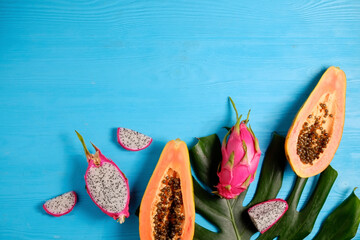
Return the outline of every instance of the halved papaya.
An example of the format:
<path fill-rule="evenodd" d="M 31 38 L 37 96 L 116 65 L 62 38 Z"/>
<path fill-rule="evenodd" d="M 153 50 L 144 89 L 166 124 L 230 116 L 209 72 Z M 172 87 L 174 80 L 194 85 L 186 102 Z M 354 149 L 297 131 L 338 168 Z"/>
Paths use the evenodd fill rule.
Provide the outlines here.
<path fill-rule="evenodd" d="M 304 178 L 310 177 L 318 174 L 325 170 L 332 160 L 339 145 L 342 135 L 345 118 L 346 77 L 344 72 L 338 68 L 332 66 L 327 69 L 312 92 L 297 114 L 288 132 L 285 143 L 285 150 L 286 156 L 292 168 L 297 175 Z"/>
<path fill-rule="evenodd" d="M 163 150 L 159 160 L 148 184 L 141 202 L 139 214 L 139 227 L 140 239 L 144 240 L 173 239 L 189 240 L 193 238 L 195 225 L 195 208 L 193 191 L 193 187 L 188 149 L 185 143 L 179 139 L 168 142 Z"/>

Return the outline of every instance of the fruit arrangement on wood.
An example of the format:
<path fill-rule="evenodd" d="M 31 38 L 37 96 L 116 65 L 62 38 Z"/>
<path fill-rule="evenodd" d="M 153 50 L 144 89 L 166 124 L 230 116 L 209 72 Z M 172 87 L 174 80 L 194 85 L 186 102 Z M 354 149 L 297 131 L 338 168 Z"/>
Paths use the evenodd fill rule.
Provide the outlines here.
<path fill-rule="evenodd" d="M 284 239 L 302 239 L 309 235 L 333 185 L 338 174 L 330 165 L 341 140 L 345 118 L 346 73 L 336 67 L 330 67 L 323 75 L 316 86 L 295 117 L 286 138 L 275 133 L 266 153 L 260 172 L 258 168 L 261 155 L 259 141 L 250 125 L 249 112 L 246 119 L 239 116 L 233 100 L 229 98 L 236 114 L 235 124 L 229 128 L 221 144 L 216 134 L 201 138 L 189 151 L 185 142 L 178 139 L 169 141 L 165 146 L 149 181 L 138 210 L 140 240 L 167 240 L 250 239 L 255 233 L 260 232 L 259 240 L 279 238 Z M 129 215 L 130 192 L 128 180 L 115 162 L 104 156 L 94 144 L 95 154 L 89 152 L 81 135 L 76 132 L 83 146 L 88 164 L 85 174 L 86 191 L 92 200 L 103 212 L 122 224 Z M 360 201 L 354 192 L 329 215 L 314 239 L 349 239 L 355 236 L 360 222 Z M 120 127 L 117 131 L 117 141 L 124 149 L 135 152 L 148 148 L 154 140 L 150 136 L 128 128 Z M 77 195 L 73 190 L 46 201 L 42 206 L 48 214 L 58 217 L 70 213 L 77 202 Z M 285 200 L 276 198 L 282 184 L 285 167 L 288 162 L 297 176 L 293 189 Z M 320 174 L 315 188 L 305 206 L 298 212 L 297 207 L 308 178 Z M 259 171 L 260 175 L 255 194 L 247 205 L 242 204 L 249 186 Z M 195 212 L 217 227 L 218 231 L 213 232 L 195 222 Z"/>

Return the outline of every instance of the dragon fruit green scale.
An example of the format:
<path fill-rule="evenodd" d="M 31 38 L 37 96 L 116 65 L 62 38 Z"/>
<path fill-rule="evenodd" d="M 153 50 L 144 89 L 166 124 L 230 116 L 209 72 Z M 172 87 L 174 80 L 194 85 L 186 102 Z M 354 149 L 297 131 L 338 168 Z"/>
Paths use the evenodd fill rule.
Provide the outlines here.
<path fill-rule="evenodd" d="M 222 161 L 218 172 L 219 182 L 217 186 L 217 194 L 222 197 L 228 199 L 234 198 L 247 189 L 251 182 L 253 182 L 258 165 L 261 154 L 258 141 L 250 126 L 248 128 L 247 124 L 249 121 L 249 112 L 246 120 L 241 121 L 241 116 L 239 117 L 234 103 L 230 97 L 230 100 L 236 113 L 237 122 L 228 132 L 224 138 L 221 149 L 222 153 Z"/>

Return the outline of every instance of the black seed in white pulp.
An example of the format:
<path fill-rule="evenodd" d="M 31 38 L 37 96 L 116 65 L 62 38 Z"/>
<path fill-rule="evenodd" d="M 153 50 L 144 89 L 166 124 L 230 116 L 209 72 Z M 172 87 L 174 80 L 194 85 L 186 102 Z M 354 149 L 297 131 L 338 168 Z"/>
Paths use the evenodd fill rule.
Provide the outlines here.
<path fill-rule="evenodd" d="M 87 188 L 94 201 L 103 209 L 109 212 L 114 213 L 118 213 L 122 211 L 125 207 L 127 202 L 128 194 L 127 184 L 126 184 L 125 180 L 117 168 L 112 164 L 107 162 L 103 162 L 101 166 L 97 167 L 93 167 L 88 170 L 87 175 Z"/>
<path fill-rule="evenodd" d="M 287 209 L 287 203 L 282 201 L 270 201 L 262 203 L 261 203 L 249 209 L 248 212 L 249 215 L 256 228 L 261 232 L 265 230 L 275 223 Z"/>
<path fill-rule="evenodd" d="M 143 148 L 149 145 L 152 140 L 152 138 L 139 132 L 130 129 L 124 128 L 120 128 L 119 133 L 119 138 L 121 143 L 126 147 L 133 150 L 138 150 Z"/>
<path fill-rule="evenodd" d="M 49 200 L 45 202 L 44 207 L 50 212 L 56 215 L 60 215 L 65 213 L 71 209 L 75 204 L 76 198 L 75 194 L 71 191 L 58 196 Z"/>

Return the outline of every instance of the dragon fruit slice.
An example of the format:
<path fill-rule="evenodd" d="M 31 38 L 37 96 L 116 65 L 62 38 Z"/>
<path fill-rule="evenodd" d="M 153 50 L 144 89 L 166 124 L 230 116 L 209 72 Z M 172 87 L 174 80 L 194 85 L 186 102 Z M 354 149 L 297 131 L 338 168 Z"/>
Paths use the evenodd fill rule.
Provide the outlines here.
<path fill-rule="evenodd" d="M 120 145 L 127 150 L 134 151 L 139 151 L 146 148 L 151 144 L 152 140 L 152 138 L 139 132 L 130 129 L 119 127 L 117 133 L 117 138 Z"/>
<path fill-rule="evenodd" d="M 50 215 L 58 217 L 66 214 L 72 211 L 77 201 L 77 195 L 74 191 L 70 191 L 70 192 L 65 193 L 49 200 L 44 203 L 43 206 L 44 210 Z"/>
<path fill-rule="evenodd" d="M 286 201 L 281 199 L 273 199 L 255 205 L 248 210 L 248 213 L 252 221 L 257 229 L 262 233 L 266 232 L 269 229 L 284 215 L 288 208 L 288 205 Z"/>
<path fill-rule="evenodd" d="M 114 162 L 104 156 L 96 146 L 92 144 L 96 151 L 95 154 L 90 154 L 81 135 L 76 131 L 77 134 L 83 146 L 88 163 L 88 167 L 85 174 L 85 180 L 87 192 L 96 205 L 105 213 L 122 224 L 128 216 L 129 218 L 129 208 L 130 194 L 128 180 Z"/>

